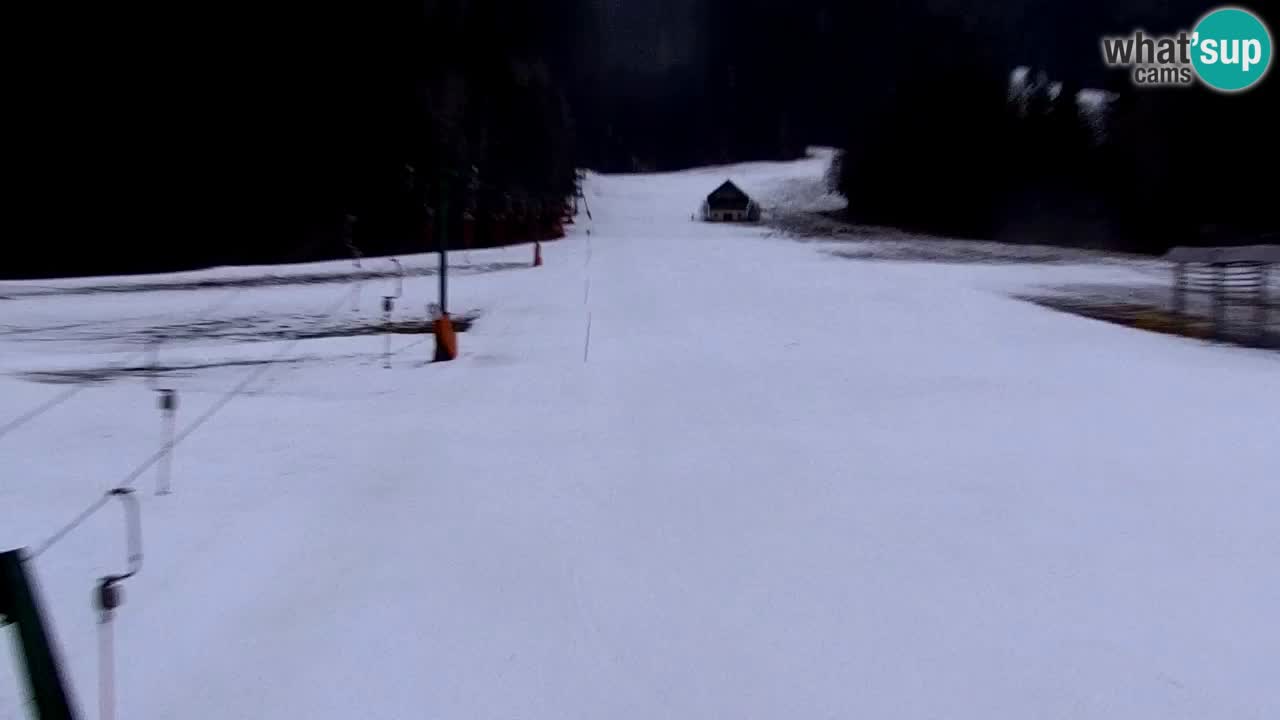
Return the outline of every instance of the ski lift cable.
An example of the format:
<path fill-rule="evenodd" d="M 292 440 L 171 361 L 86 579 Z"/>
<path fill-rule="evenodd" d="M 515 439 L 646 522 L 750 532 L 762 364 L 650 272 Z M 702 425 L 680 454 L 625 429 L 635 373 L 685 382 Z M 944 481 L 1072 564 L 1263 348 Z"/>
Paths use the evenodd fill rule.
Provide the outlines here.
<path fill-rule="evenodd" d="M 278 361 L 290 351 L 304 338 L 300 337 L 288 342 L 262 364 L 253 370 L 209 408 L 174 436 L 172 440 L 159 450 L 149 456 L 100 497 L 33 550 L 23 560 L 33 560 L 45 553 L 107 504 L 114 489 L 131 487 L 138 479 L 161 459 L 198 430 L 233 400 L 242 394 L 256 381 L 276 367 Z M 328 307 L 322 314 L 331 315 L 347 303 L 354 291 L 354 287 L 342 295 L 339 301 Z"/>
<path fill-rule="evenodd" d="M 8 422 L 0 426 L 0 440 L 4 437 L 46 413 L 68 401 L 91 386 L 87 383 L 77 385 L 64 391 Z M 249 288 L 249 286 L 241 286 L 233 289 L 196 313 L 194 317 L 201 318 L 225 307 Z M 122 360 L 107 367 L 106 370 L 112 371 L 122 369 L 146 354 L 149 350 L 141 350 L 130 355 Z M 177 316 L 180 312 L 164 313 L 130 318 L 125 322 L 132 322 Z M 88 323 L 80 323 L 55 329 L 64 329 L 81 326 Z M 396 262 L 400 270 L 401 284 L 403 283 L 404 270 Z"/>
<path fill-rule="evenodd" d="M 97 324 L 101 321 L 94 320 L 47 327 L 23 328 L 7 330 L 0 332 L 2 336 L 28 335 L 37 333 L 73 329 Z M 245 290 L 245 286 L 230 289 L 229 292 L 215 300 L 212 304 L 196 313 L 199 316 L 208 314 L 220 309 Z M 180 311 L 166 311 L 168 312 L 155 313 L 118 319 L 113 322 L 119 323 L 133 323 L 175 317 L 183 313 Z"/>
<path fill-rule="evenodd" d="M 67 401 L 91 386 L 87 382 L 71 387 L 1 426 L 0 427 L 0 439 Z M 197 313 L 197 317 L 203 317 L 224 306 L 245 288 L 237 288 Z M 105 370 L 112 371 L 126 368 L 149 351 L 145 349 L 131 354 L 119 362 L 109 365 Z M 177 313 L 164 313 L 130 320 L 153 319 L 159 317 L 171 317 Z"/>

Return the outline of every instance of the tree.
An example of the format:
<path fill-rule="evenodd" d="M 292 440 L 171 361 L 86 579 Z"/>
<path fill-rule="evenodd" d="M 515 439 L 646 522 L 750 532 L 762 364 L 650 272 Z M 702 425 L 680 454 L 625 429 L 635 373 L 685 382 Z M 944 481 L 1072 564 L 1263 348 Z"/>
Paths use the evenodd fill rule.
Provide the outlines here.
<path fill-rule="evenodd" d="M 853 120 L 841 167 L 840 190 L 849 201 L 849 213 L 857 220 L 950 234 L 982 235 L 991 229 L 1002 188 L 983 178 L 1003 179 L 1007 162 L 1007 77 L 977 29 L 950 15 L 900 17 L 894 24 L 903 43 L 878 86 L 860 91 L 865 110 Z"/>

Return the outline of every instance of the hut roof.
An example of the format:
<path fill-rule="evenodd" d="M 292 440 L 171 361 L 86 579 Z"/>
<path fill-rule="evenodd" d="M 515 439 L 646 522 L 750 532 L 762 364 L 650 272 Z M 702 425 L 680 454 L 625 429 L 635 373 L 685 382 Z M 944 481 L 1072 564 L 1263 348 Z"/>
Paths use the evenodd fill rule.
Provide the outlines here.
<path fill-rule="evenodd" d="M 709 194 L 707 198 L 707 205 L 714 210 L 746 210 L 751 203 L 751 198 L 730 180 L 726 180 L 723 184 Z"/>

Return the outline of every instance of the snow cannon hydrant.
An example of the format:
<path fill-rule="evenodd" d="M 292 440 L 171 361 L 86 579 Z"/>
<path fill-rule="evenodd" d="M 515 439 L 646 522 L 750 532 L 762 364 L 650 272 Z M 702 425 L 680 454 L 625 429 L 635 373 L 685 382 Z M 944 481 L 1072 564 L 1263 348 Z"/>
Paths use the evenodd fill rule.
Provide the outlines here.
<path fill-rule="evenodd" d="M 535 241 L 534 246 L 534 252 L 533 267 L 541 267 L 543 264 L 541 245 L 541 241 Z"/>
<path fill-rule="evenodd" d="M 457 356 L 457 342 L 456 331 L 447 312 L 439 312 L 434 322 L 435 348 L 434 362 L 453 361 Z"/>

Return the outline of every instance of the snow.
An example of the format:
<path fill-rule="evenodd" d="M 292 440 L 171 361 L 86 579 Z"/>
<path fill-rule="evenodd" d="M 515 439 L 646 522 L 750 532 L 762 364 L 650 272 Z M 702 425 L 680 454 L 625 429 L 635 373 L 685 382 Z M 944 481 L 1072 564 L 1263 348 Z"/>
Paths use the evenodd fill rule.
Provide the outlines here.
<path fill-rule="evenodd" d="M 1059 314 L 1009 296 L 1041 285 L 1152 281 L 1152 267 L 1114 262 L 969 264 L 839 259 L 840 243 L 796 243 L 766 227 L 690 222 L 690 210 L 727 175 L 767 203 L 801 202 L 805 187 L 818 194 L 825 156 L 648 176 L 588 176 L 591 210 L 531 268 L 529 246 L 458 254 L 475 271 L 451 276 L 451 309 L 480 312 L 456 362 L 431 365 L 425 336 L 396 336 L 392 369 L 381 368 L 381 336 L 286 341 L 220 334 L 165 342 L 160 360 L 204 364 L 284 355 L 296 364 L 194 368 L 158 381 L 179 391 L 181 428 L 252 372 L 266 372 L 177 448 L 173 496 L 153 496 L 154 472 L 141 476 L 145 560 L 115 621 L 119 717 L 760 718 L 1275 718 L 1280 712 L 1274 669 L 1280 645 L 1277 508 L 1280 497 L 1280 363 L 1274 353 L 1220 347 Z M 345 282 L 49 295 L 30 290 L 158 279 L 5 282 L 0 314 L 0 424 L 71 386 L 31 382 L 27 373 L 116 363 L 145 348 L 146 328 L 218 321 L 243 330 L 375 321 L 395 279 L 365 280 L 357 307 Z M 36 546 L 159 447 L 161 422 L 144 379 L 105 379 L 0 439 L 0 547 Z M 32 563 L 83 716 L 96 715 L 96 626 L 89 595 L 97 577 L 124 569 L 122 512 L 110 504 Z M 396 317 L 421 317 L 434 298 L 436 277 L 408 276 Z M 5 660 L 0 671 L 0 718 L 21 717 L 24 690 Z M 181 279 L 314 275 L 318 268 L 222 269 L 182 274 Z M 338 261 L 318 270 L 339 275 L 352 266 Z M 399 258 L 425 271 L 433 257 Z"/>
<path fill-rule="evenodd" d="M 1024 107 L 1029 97 L 1042 86 L 1045 90 L 1049 98 L 1055 100 L 1061 95 L 1064 85 L 1059 81 L 1049 81 L 1048 77 L 1041 71 L 1033 75 L 1030 66 L 1017 66 L 1009 74 L 1009 99 L 1021 103 Z M 1116 93 L 1094 88 L 1085 88 L 1077 91 L 1074 100 L 1079 112 L 1095 124 L 1102 122 L 1109 105 L 1117 99 Z"/>
<path fill-rule="evenodd" d="M 1103 112 L 1108 104 L 1115 101 L 1117 97 L 1116 93 L 1109 92 L 1097 89 L 1087 88 L 1077 92 L 1077 102 L 1085 111 L 1094 113 Z"/>

